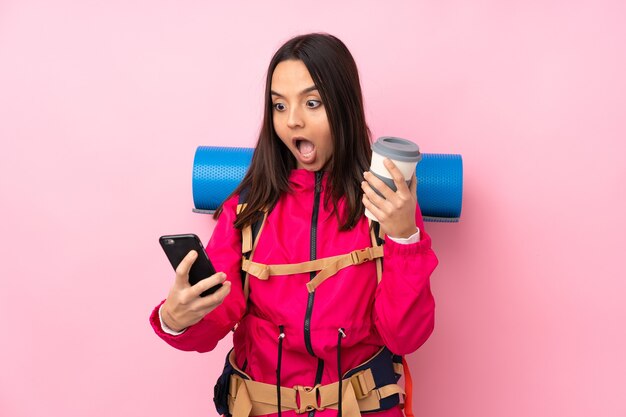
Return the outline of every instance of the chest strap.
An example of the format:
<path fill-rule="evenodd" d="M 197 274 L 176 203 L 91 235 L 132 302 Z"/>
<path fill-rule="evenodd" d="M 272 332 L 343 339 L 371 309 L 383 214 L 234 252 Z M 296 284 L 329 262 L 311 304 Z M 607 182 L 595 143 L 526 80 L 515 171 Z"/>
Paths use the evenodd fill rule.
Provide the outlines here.
<path fill-rule="evenodd" d="M 286 275 L 310 272 L 319 271 L 315 277 L 306 284 L 309 293 L 313 293 L 320 284 L 340 270 L 349 266 L 356 265 L 383 257 L 384 252 L 382 246 L 375 246 L 352 251 L 346 254 L 323 258 L 300 263 L 268 265 L 252 261 L 244 257 L 242 260 L 242 269 L 248 273 L 253 275 L 262 280 L 268 280 L 270 276 L 277 275 Z"/>

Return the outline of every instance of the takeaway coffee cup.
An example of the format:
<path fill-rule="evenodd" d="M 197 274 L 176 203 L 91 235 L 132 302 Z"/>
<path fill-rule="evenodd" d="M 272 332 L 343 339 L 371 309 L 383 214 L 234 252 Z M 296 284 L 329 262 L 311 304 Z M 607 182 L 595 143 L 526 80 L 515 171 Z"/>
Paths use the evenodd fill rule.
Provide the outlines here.
<path fill-rule="evenodd" d="M 396 187 L 390 173 L 385 167 L 383 162 L 385 158 L 390 158 L 402 173 L 408 185 L 412 176 L 415 172 L 417 163 L 421 160 L 421 156 L 418 145 L 408 140 L 395 137 L 380 137 L 372 146 L 372 158 L 370 172 L 395 191 Z M 377 221 L 375 217 L 369 210 L 365 209 L 365 215 L 372 220 Z M 374 189 L 382 198 L 382 194 L 374 188 Z"/>

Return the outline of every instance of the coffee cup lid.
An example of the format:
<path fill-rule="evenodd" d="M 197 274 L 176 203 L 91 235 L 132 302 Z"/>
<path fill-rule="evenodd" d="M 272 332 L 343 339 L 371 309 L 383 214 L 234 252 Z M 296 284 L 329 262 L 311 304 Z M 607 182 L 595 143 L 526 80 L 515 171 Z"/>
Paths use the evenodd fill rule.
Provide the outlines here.
<path fill-rule="evenodd" d="M 380 155 L 390 159 L 405 162 L 418 162 L 421 160 L 421 156 L 418 145 L 411 141 L 396 137 L 385 136 L 378 138 L 376 142 L 372 146 L 372 151 Z"/>

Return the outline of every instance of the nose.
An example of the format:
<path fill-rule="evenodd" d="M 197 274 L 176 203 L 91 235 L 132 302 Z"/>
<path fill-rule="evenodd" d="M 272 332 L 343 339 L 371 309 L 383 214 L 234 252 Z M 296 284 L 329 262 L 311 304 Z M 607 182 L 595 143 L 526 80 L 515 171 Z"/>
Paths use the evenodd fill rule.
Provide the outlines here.
<path fill-rule="evenodd" d="M 301 114 L 299 109 L 298 109 L 296 105 L 289 110 L 289 113 L 287 123 L 288 127 L 292 129 L 298 127 L 302 127 L 304 126 L 304 122 Z"/>

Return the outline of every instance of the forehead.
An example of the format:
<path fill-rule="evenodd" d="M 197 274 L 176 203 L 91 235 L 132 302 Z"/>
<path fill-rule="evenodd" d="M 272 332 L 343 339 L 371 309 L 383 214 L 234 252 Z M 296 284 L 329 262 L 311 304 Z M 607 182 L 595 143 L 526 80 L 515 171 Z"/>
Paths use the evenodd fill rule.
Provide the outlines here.
<path fill-rule="evenodd" d="M 302 60 L 287 60 L 279 63 L 274 70 L 271 81 L 271 90 L 281 93 L 293 92 L 294 91 L 298 92 L 302 90 L 315 85 L 311 75 Z"/>

